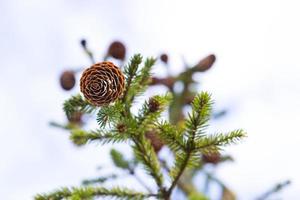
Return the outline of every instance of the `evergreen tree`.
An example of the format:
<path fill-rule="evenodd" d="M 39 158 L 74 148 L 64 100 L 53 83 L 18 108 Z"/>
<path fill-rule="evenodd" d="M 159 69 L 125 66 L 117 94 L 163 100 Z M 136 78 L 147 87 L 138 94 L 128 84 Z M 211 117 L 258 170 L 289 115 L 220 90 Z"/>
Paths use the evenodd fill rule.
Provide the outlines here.
<path fill-rule="evenodd" d="M 194 73 L 203 72 L 211 68 L 215 60 L 215 55 L 209 55 L 194 66 L 175 77 L 159 78 L 152 77 L 151 70 L 157 60 L 153 58 L 143 59 L 141 55 L 134 55 L 122 70 L 110 62 L 103 62 L 94 64 L 94 54 L 88 49 L 86 40 L 82 40 L 81 44 L 84 50 L 91 60 L 93 65 L 82 73 L 80 84 L 81 94 L 70 97 L 64 104 L 64 111 L 69 121 L 65 126 L 57 123 L 51 124 L 70 131 L 70 139 L 77 146 L 87 145 L 92 142 L 103 145 L 110 143 L 125 143 L 130 145 L 134 154 L 133 159 L 127 159 L 119 150 L 111 149 L 110 155 L 115 166 L 133 176 L 148 192 L 134 190 L 123 186 L 105 187 L 101 184 L 107 181 L 113 181 L 119 177 L 115 174 L 82 181 L 82 186 L 61 188 L 49 193 L 35 195 L 35 200 L 56 200 L 65 199 L 80 200 L 95 199 L 103 197 L 111 197 L 115 199 L 160 199 L 169 200 L 177 187 L 187 198 L 193 200 L 205 200 L 210 198 L 206 191 L 210 181 L 217 183 L 222 189 L 222 200 L 229 200 L 235 199 L 234 193 L 223 183 L 212 174 L 205 171 L 204 166 L 208 164 L 216 165 L 224 161 L 233 160 L 230 156 L 221 155 L 220 152 L 225 146 L 237 143 L 247 135 L 241 128 L 227 133 L 208 133 L 207 128 L 212 115 L 212 107 L 213 103 L 211 95 L 207 92 L 198 92 L 191 90 L 190 85 L 196 82 L 191 78 Z M 133 104 L 139 95 L 143 95 L 148 86 L 160 84 L 167 86 L 169 92 L 163 95 L 154 95 L 142 104 L 137 114 L 132 111 Z M 126 49 L 122 42 L 116 41 L 111 44 L 103 59 L 106 60 L 110 57 L 124 61 Z M 95 130 L 84 130 L 82 118 L 83 115 L 95 115 L 99 127 Z M 70 70 L 63 74 L 60 80 L 63 89 L 70 90 L 74 85 L 74 75 Z M 155 183 L 157 188 L 149 188 L 148 183 L 137 176 L 136 169 L 141 165 L 144 170 Z M 201 190 L 194 185 L 193 180 L 194 175 L 200 172 L 205 173 L 206 181 L 205 187 Z M 175 159 L 171 165 L 168 159 L 161 159 L 158 155 L 162 147 L 169 149 Z M 183 83 L 183 89 L 180 93 L 174 91 L 174 84 L 179 81 Z M 186 117 L 183 112 L 184 105 L 190 105 L 191 109 Z M 168 56 L 164 53 L 160 58 L 164 64 L 168 65 Z M 163 119 L 162 114 L 167 109 L 169 113 L 169 120 Z M 224 112 L 214 114 L 215 117 L 221 116 Z"/>

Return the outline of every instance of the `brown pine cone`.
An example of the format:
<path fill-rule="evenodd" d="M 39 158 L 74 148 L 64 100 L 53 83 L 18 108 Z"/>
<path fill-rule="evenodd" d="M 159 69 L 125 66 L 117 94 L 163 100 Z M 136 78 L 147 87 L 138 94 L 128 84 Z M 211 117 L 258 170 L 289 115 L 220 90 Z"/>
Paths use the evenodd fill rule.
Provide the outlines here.
<path fill-rule="evenodd" d="M 160 78 L 152 77 L 150 84 L 151 85 L 164 85 L 168 87 L 168 88 L 172 88 L 176 80 L 174 79 L 176 78 L 170 77 L 164 78 Z"/>
<path fill-rule="evenodd" d="M 70 90 L 74 87 L 76 80 L 75 75 L 73 71 L 65 71 L 61 74 L 60 79 L 60 83 L 61 87 L 65 90 Z"/>
<path fill-rule="evenodd" d="M 97 63 L 93 65 L 89 68 L 84 71 L 81 77 L 80 82 L 80 89 L 84 96 L 92 105 L 97 106 L 101 106 L 106 105 L 118 99 L 122 95 L 124 88 L 125 84 L 124 80 L 124 76 L 120 69 L 111 62 L 100 62 L 102 63 Z"/>
<path fill-rule="evenodd" d="M 156 99 L 152 98 L 151 97 L 148 103 L 150 113 L 151 112 L 155 112 L 159 110 L 160 109 L 160 105 L 158 101 Z"/>
<path fill-rule="evenodd" d="M 151 144 L 153 147 L 156 153 L 158 153 L 160 151 L 164 144 L 157 135 L 158 134 L 154 131 L 147 131 L 145 135 L 147 139 L 149 139 Z"/>
<path fill-rule="evenodd" d="M 73 113 L 72 114 L 72 115 L 68 117 L 68 121 L 71 123 L 75 124 L 79 124 L 79 125 L 83 123 L 82 119 L 83 113 L 81 112 L 75 112 Z"/>
<path fill-rule="evenodd" d="M 126 130 L 126 125 L 121 123 L 122 124 L 118 124 L 117 126 L 117 130 L 120 132 L 118 133 L 124 133 Z"/>
<path fill-rule="evenodd" d="M 211 68 L 214 63 L 216 59 L 215 55 L 212 54 L 208 56 L 201 60 L 200 61 L 196 66 L 196 70 L 200 72 L 202 72 L 206 71 Z"/>
<path fill-rule="evenodd" d="M 220 153 L 212 153 L 210 154 L 204 154 L 202 157 L 202 161 L 205 163 L 217 164 L 221 161 L 221 157 Z"/>
<path fill-rule="evenodd" d="M 184 100 L 186 104 L 191 104 L 193 101 L 195 97 L 196 96 L 188 95 L 190 96 L 186 96 Z"/>
<path fill-rule="evenodd" d="M 166 64 L 168 63 L 168 55 L 164 53 L 165 54 L 161 54 L 160 59 L 160 60 Z"/>
<path fill-rule="evenodd" d="M 124 60 L 126 53 L 126 48 L 124 44 L 122 42 L 118 41 L 115 41 L 111 43 L 108 49 L 108 55 L 116 59 Z"/>

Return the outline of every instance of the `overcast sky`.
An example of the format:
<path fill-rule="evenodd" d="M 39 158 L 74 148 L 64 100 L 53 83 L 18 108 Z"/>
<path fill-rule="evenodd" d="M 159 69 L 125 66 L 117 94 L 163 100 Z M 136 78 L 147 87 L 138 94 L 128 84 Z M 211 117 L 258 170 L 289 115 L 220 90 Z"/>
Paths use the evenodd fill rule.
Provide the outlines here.
<path fill-rule="evenodd" d="M 117 0 L 104 1 L 54 0 L 43 1 L 35 0 L 0 0 L 0 7 L 0 122 L 1 126 L 0 135 L 0 192 L 2 199 L 8 200 L 29 199 L 38 192 L 44 192 L 62 186 L 78 185 L 81 179 L 97 175 L 96 166 L 111 166 L 107 153 L 109 149 L 94 145 L 81 149 L 75 148 L 68 139 L 68 133 L 47 126 L 50 120 L 65 121 L 61 107 L 63 100 L 78 92 L 78 88 L 68 93 L 63 92 L 59 87 L 57 80 L 61 71 L 68 67 L 89 65 L 89 61 L 80 49 L 78 41 L 83 37 L 87 38 L 98 59 L 102 56 L 110 41 L 118 38 L 128 45 L 128 56 L 138 52 L 146 56 L 155 56 L 164 51 L 168 52 L 171 60 L 172 72 L 175 74 L 181 70 L 183 55 L 188 63 L 195 63 L 204 56 L 214 52 L 218 58 L 214 68 L 201 78 L 203 88 L 213 94 L 217 108 L 229 108 L 229 113 L 226 119 L 214 123 L 214 130 L 229 130 L 243 127 L 248 133 L 248 137 L 242 144 L 228 148 L 226 152 L 233 154 L 237 162 L 218 169 L 218 175 L 232 188 L 236 191 L 240 199 L 252 199 L 266 190 L 279 181 L 291 179 L 293 183 L 278 196 L 287 199 L 299 199 L 300 179 L 299 143 L 300 83 L 300 62 L 299 58 L 300 46 L 300 3 L 296 0 L 253 0 L 249 1 L 237 0 L 182 1 L 172 0 L 131 0 L 127 1 Z"/>

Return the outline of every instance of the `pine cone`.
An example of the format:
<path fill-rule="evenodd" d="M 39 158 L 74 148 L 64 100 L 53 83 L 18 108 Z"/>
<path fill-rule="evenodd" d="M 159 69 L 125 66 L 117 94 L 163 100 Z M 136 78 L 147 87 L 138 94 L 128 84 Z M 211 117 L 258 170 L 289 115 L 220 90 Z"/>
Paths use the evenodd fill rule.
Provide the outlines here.
<path fill-rule="evenodd" d="M 151 112 L 155 112 L 159 110 L 160 109 L 160 105 L 158 101 L 156 99 L 152 98 L 151 97 L 148 103 L 150 113 Z"/>
<path fill-rule="evenodd" d="M 174 79 L 176 78 L 170 77 L 164 78 L 160 78 L 152 77 L 150 84 L 151 85 L 161 85 L 159 84 L 167 86 L 168 88 L 172 88 L 176 80 Z"/>
<path fill-rule="evenodd" d="M 166 64 L 168 63 L 168 55 L 164 53 L 165 54 L 161 54 L 160 59 L 160 60 Z"/>
<path fill-rule="evenodd" d="M 212 153 L 210 154 L 204 154 L 202 157 L 203 162 L 206 163 L 217 164 L 221 161 L 221 157 L 220 153 Z"/>
<path fill-rule="evenodd" d="M 72 115 L 68 117 L 68 121 L 71 123 L 75 124 L 79 124 L 79 125 L 83 124 L 82 118 L 83 114 L 82 112 L 75 112 L 73 113 L 72 114 Z"/>
<path fill-rule="evenodd" d="M 118 124 L 117 126 L 117 130 L 120 132 L 118 133 L 124 133 L 126 130 L 126 125 L 121 123 L 122 124 Z"/>
<path fill-rule="evenodd" d="M 75 75 L 73 71 L 65 71 L 61 74 L 60 79 L 60 83 L 61 87 L 65 90 L 70 90 L 74 87 L 76 80 Z"/>
<path fill-rule="evenodd" d="M 123 92 L 125 83 L 124 82 L 124 75 L 117 66 L 110 62 L 101 62 L 94 65 L 84 71 L 80 80 L 80 89 L 84 96 L 92 105 L 97 106 L 101 106 L 106 105 L 113 102 L 121 96 Z"/>
<path fill-rule="evenodd" d="M 108 55 L 111 56 L 116 59 L 124 60 L 126 53 L 126 48 L 124 44 L 122 42 L 118 41 L 115 41 L 111 43 L 108 49 Z"/>
<path fill-rule="evenodd" d="M 211 68 L 214 63 L 216 59 L 216 56 L 212 54 L 208 56 L 201 60 L 200 61 L 196 66 L 197 70 L 197 71 L 202 72 L 206 71 Z"/>
<path fill-rule="evenodd" d="M 158 134 L 154 131 L 147 131 L 145 135 L 147 139 L 148 138 L 150 140 L 151 144 L 153 147 L 156 153 L 158 153 L 160 151 L 164 144 L 157 135 Z"/>

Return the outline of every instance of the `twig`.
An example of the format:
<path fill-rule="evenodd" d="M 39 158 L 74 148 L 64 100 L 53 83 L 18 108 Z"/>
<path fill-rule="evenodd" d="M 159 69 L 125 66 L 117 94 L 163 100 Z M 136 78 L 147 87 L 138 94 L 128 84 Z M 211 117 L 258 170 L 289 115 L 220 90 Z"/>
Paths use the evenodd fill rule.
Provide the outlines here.
<path fill-rule="evenodd" d="M 179 172 L 172 183 L 170 187 L 167 191 L 167 195 L 170 196 L 178 181 L 185 169 L 188 163 L 190 156 L 190 152 L 187 152 L 186 158 L 185 159 L 181 167 Z"/>
<path fill-rule="evenodd" d="M 86 53 L 90 60 L 92 64 L 95 64 L 95 60 L 93 54 L 89 49 L 85 48 L 84 51 Z"/>
<path fill-rule="evenodd" d="M 207 177 L 209 180 L 212 180 L 219 184 L 221 187 L 226 187 L 225 184 L 215 177 L 210 173 L 207 172 L 203 170 L 203 172 Z"/>
<path fill-rule="evenodd" d="M 288 180 L 286 181 L 285 181 L 281 183 L 276 184 L 273 188 L 262 195 L 255 200 L 264 200 L 266 199 L 271 195 L 278 192 L 291 183 L 291 182 L 292 181 Z"/>
<path fill-rule="evenodd" d="M 194 185 L 190 182 L 185 180 L 189 180 L 188 176 L 184 173 L 183 173 L 181 177 L 178 181 L 177 184 L 180 189 L 188 196 L 188 195 L 193 193 L 198 192 Z M 170 169 L 167 165 L 166 161 L 161 159 L 160 160 L 161 164 L 164 169 L 168 172 L 170 172 Z"/>
<path fill-rule="evenodd" d="M 129 172 L 130 175 L 134 176 L 137 181 L 146 189 L 147 189 L 149 193 L 152 193 L 152 191 L 150 187 L 137 175 L 135 170 L 134 169 L 130 169 Z"/>

